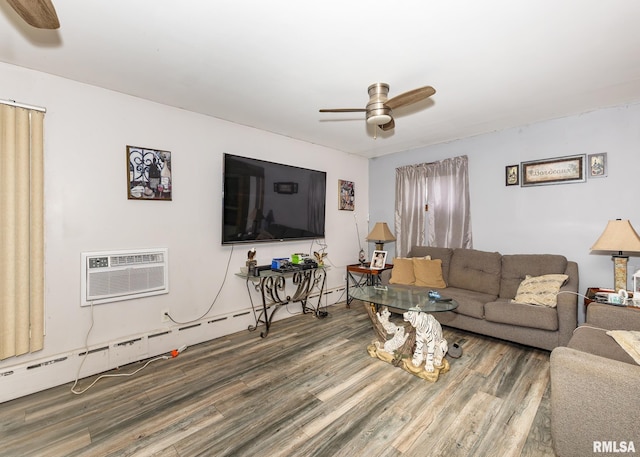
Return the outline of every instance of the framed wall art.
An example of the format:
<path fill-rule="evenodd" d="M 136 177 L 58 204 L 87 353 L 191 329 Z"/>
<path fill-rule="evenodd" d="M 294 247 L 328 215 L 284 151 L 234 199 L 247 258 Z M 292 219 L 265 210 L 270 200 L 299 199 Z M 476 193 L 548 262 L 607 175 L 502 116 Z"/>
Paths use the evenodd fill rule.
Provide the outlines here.
<path fill-rule="evenodd" d="M 172 177 L 171 152 L 134 146 L 127 146 L 126 150 L 127 154 L 128 182 L 127 193 L 128 199 L 155 200 L 171 201 L 173 188 Z"/>
<path fill-rule="evenodd" d="M 585 182 L 586 178 L 585 168 L 586 154 L 522 162 L 521 164 L 522 178 L 522 182 L 521 186 L 525 187 L 530 186 Z"/>
<path fill-rule="evenodd" d="M 338 209 L 343 210 L 354 211 L 355 205 L 355 200 L 354 183 L 350 181 L 343 180 L 339 180 L 338 183 Z"/>
<path fill-rule="evenodd" d="M 589 178 L 599 178 L 607 176 L 607 153 L 588 154 L 588 174 Z"/>
<path fill-rule="evenodd" d="M 515 186 L 519 185 L 519 165 L 510 165 L 505 167 L 505 186 Z"/>

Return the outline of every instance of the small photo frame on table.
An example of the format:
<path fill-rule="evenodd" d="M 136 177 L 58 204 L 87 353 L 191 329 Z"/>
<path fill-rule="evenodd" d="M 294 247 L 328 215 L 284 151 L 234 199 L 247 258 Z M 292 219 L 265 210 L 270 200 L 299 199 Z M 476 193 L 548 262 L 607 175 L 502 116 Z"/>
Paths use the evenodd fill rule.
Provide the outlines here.
<path fill-rule="evenodd" d="M 607 153 L 588 154 L 588 178 L 599 178 L 607 176 Z"/>
<path fill-rule="evenodd" d="M 514 165 L 510 165 L 505 167 L 505 186 L 515 186 L 519 185 L 519 165 L 518 164 Z"/>
<path fill-rule="evenodd" d="M 370 265 L 371 270 L 372 269 L 382 269 L 385 267 L 386 261 L 387 251 L 383 251 L 375 250 L 373 253 Z"/>

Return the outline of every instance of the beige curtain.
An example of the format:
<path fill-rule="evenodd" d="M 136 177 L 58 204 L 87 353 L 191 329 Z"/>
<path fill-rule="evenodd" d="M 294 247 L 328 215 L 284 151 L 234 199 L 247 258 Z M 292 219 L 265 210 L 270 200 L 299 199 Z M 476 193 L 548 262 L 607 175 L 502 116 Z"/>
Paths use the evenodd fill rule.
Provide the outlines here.
<path fill-rule="evenodd" d="M 0 320 L 0 360 L 42 349 L 44 340 L 44 244 L 43 209 L 44 192 L 43 185 L 43 112 L 0 103 Z"/>
<path fill-rule="evenodd" d="M 396 204 L 395 215 L 396 255 L 400 257 L 406 256 L 412 247 L 426 245 L 437 247 L 472 248 L 472 240 L 467 156 L 460 156 L 440 161 L 400 167 L 396 169 Z M 425 229 L 428 223 L 429 234 L 425 244 Z M 425 212 L 426 204 L 430 210 Z"/>

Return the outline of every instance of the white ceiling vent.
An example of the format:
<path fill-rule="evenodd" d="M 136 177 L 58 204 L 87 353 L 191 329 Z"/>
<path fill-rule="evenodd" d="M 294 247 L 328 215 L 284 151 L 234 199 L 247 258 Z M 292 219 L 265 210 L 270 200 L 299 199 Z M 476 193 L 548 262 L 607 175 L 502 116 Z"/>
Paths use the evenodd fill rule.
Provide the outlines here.
<path fill-rule="evenodd" d="M 169 293 L 168 276 L 168 248 L 142 249 L 127 251 L 111 251 L 82 253 L 81 306 L 106 303 L 161 294 Z"/>

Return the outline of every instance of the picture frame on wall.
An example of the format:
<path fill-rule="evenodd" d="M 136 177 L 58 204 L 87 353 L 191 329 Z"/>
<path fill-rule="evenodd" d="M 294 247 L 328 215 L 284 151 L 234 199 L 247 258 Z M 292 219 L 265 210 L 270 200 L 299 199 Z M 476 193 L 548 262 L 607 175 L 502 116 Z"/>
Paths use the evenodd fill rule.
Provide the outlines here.
<path fill-rule="evenodd" d="M 385 267 L 386 261 L 387 251 L 383 251 L 375 250 L 372 255 L 370 266 L 371 269 L 382 269 Z"/>
<path fill-rule="evenodd" d="M 354 182 L 345 180 L 338 180 L 338 209 L 341 210 L 354 211 L 355 207 L 355 199 Z"/>
<path fill-rule="evenodd" d="M 597 153 L 588 155 L 588 174 L 589 178 L 599 178 L 606 177 L 608 172 L 607 167 L 607 153 Z"/>
<path fill-rule="evenodd" d="M 517 164 L 515 165 L 510 165 L 505 167 L 505 186 L 518 186 L 520 182 L 519 181 L 519 165 Z"/>
<path fill-rule="evenodd" d="M 150 200 L 171 201 L 173 192 L 171 152 L 167 151 L 134 146 L 127 146 L 126 149 L 128 174 L 127 197 L 131 200 Z"/>
<path fill-rule="evenodd" d="M 521 186 L 523 187 L 543 185 L 577 183 L 586 181 L 586 154 L 529 161 L 521 163 Z"/>

